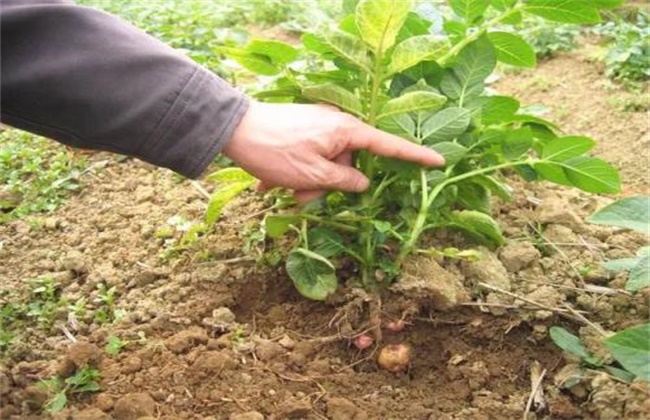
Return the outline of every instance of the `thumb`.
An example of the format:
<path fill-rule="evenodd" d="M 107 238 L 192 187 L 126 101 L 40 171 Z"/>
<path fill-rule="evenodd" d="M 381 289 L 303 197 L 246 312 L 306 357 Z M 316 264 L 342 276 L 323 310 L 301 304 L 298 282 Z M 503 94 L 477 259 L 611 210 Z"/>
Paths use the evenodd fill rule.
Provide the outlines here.
<path fill-rule="evenodd" d="M 328 189 L 335 190 L 339 190 L 349 192 L 361 192 L 367 189 L 369 185 L 369 180 L 363 173 L 352 167 L 339 164 L 327 161 L 325 170 L 331 175 L 323 186 Z"/>

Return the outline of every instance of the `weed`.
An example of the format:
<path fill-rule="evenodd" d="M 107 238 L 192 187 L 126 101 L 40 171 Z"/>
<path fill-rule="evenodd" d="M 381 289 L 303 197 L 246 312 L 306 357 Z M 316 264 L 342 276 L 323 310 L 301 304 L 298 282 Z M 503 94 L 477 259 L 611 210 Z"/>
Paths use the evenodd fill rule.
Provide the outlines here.
<path fill-rule="evenodd" d="M 54 144 L 49 140 L 27 133 L 12 129 L 0 131 L 0 190 L 0 224 L 4 222 L 33 213 L 53 211 L 63 202 L 70 192 L 79 189 L 78 176 L 86 163 L 84 159 L 77 157 L 63 146 Z"/>
<path fill-rule="evenodd" d="M 44 407 L 47 412 L 57 412 L 62 410 L 67 404 L 70 395 L 88 392 L 96 392 L 101 389 L 98 383 L 101 375 L 100 371 L 90 367 L 86 366 L 77 370 L 74 375 L 64 379 L 57 377 L 41 381 L 38 385 L 47 392 L 50 396 Z"/>
<path fill-rule="evenodd" d="M 581 30 L 579 25 L 550 22 L 542 18 L 533 16 L 530 16 L 523 20 L 521 24 L 517 25 L 518 32 L 533 48 L 536 54 L 540 59 L 549 58 L 560 52 L 570 51 L 578 47 L 577 37 L 580 35 Z"/>
<path fill-rule="evenodd" d="M 120 323 L 125 314 L 123 310 L 116 307 L 117 290 L 115 286 L 109 287 L 104 283 L 99 283 L 97 286 L 97 291 L 98 295 L 94 302 L 100 307 L 95 313 L 94 318 L 99 324 L 114 323 Z"/>

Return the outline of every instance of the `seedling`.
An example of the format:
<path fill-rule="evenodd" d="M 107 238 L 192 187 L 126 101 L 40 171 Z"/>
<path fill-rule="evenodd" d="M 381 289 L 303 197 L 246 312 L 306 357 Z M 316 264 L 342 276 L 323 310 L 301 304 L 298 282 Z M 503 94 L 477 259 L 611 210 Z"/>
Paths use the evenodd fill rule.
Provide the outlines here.
<path fill-rule="evenodd" d="M 115 307 L 115 302 L 117 295 L 117 290 L 115 286 L 109 288 L 105 283 L 99 283 L 97 287 L 98 291 L 98 296 L 95 301 L 100 307 L 95 313 L 95 319 L 99 324 L 114 323 L 120 323 L 125 314 L 123 310 Z"/>
<path fill-rule="evenodd" d="M 283 102 L 323 102 L 332 104 L 372 125 L 438 151 L 447 159 L 445 168 L 427 168 L 359 152 L 354 163 L 372 182 L 367 191 L 361 194 L 331 193 L 324 199 L 296 213 L 267 216 L 264 228 L 270 238 L 296 233 L 295 247 L 286 258 L 286 270 L 300 293 L 311 299 L 324 300 L 338 288 L 337 261 L 344 257 L 356 263 L 360 285 L 373 292 L 395 280 L 410 254 L 432 252 L 419 246 L 422 233 L 442 228 L 462 230 L 475 240 L 496 248 L 505 241 L 497 222 L 489 215 L 492 195 L 508 201 L 511 193 L 501 174 L 505 169 L 530 181 L 543 180 L 574 187 L 593 193 L 614 193 L 620 191 L 618 172 L 606 162 L 586 155 L 596 143 L 585 136 L 559 136 L 556 124 L 524 111 L 514 97 L 487 94 L 485 80 L 492 74 L 498 61 L 520 67 L 535 67 L 536 60 L 533 48 L 504 25 L 518 22 L 525 13 L 553 21 L 569 23 L 597 23 L 600 19 L 598 8 L 619 5 L 621 1 L 541 0 L 449 0 L 453 16 L 444 16 L 443 36 L 430 33 L 431 20 L 412 11 L 410 1 L 362 0 L 352 7 L 334 31 L 302 36 L 303 50 L 276 41 L 254 40 L 244 49 L 218 48 L 251 71 L 276 77 L 275 89 L 258 93 L 260 100 Z M 243 172 L 232 169 L 212 175 L 222 184 L 220 205 L 253 183 Z"/>
<path fill-rule="evenodd" d="M 31 288 L 29 301 L 26 308 L 25 316 L 35 320 L 40 328 L 46 329 L 52 325 L 60 309 L 64 308 L 67 303 L 60 298 L 60 291 L 59 286 L 53 278 L 49 276 L 45 276 L 40 278 L 25 280 L 30 284 Z"/>
<path fill-rule="evenodd" d="M 107 342 L 104 348 L 105 352 L 110 355 L 114 356 L 119 354 L 123 348 L 134 342 L 136 342 L 142 345 L 146 344 L 147 340 L 144 332 L 140 331 L 138 334 L 139 340 L 122 340 L 121 338 L 112 335 L 108 337 Z"/>
<path fill-rule="evenodd" d="M 39 384 L 50 396 L 44 407 L 47 412 L 57 412 L 62 410 L 66 406 L 70 395 L 88 392 L 96 392 L 101 389 L 98 383 L 101 373 L 99 370 L 86 366 L 78 370 L 74 375 L 64 379 L 58 377 L 54 377 L 50 379 L 41 381 Z"/>

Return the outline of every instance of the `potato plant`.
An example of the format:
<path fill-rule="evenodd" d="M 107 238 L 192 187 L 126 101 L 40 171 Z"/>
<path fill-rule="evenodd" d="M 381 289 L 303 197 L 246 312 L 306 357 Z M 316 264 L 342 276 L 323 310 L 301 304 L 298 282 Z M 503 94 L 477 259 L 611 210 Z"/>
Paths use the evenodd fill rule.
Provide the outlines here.
<path fill-rule="evenodd" d="M 490 215 L 492 195 L 509 201 L 511 192 L 502 173 L 506 170 L 529 181 L 542 180 L 578 188 L 589 193 L 617 193 L 620 187 L 618 173 L 610 164 L 586 154 L 596 145 L 590 137 L 562 135 L 558 126 L 521 108 L 517 98 L 490 93 L 485 86 L 498 61 L 519 67 L 535 67 L 535 51 L 518 34 L 505 31 L 528 13 L 552 21 L 571 23 L 595 23 L 600 20 L 599 9 L 620 5 L 620 0 L 448 0 L 450 9 L 443 26 L 446 36 L 431 35 L 429 20 L 414 11 L 412 2 L 404 0 L 345 1 L 349 13 L 331 32 L 303 34 L 301 49 L 276 41 L 254 40 L 244 49 L 218 48 L 251 71 L 276 78 L 272 89 L 258 93 L 259 100 L 278 102 L 330 103 L 370 124 L 444 154 L 446 165 L 441 168 L 429 168 L 359 152 L 354 163 L 372 182 L 368 190 L 360 194 L 330 193 L 324 198 L 292 213 L 267 215 L 263 227 L 272 239 L 295 233 L 294 246 L 286 258 L 286 269 L 301 295 L 323 301 L 338 288 L 337 264 L 344 259 L 353 261 L 358 273 L 358 284 L 373 292 L 395 280 L 408 257 L 414 254 L 459 255 L 457 250 L 437 250 L 420 246 L 422 234 L 439 228 L 459 229 L 478 241 L 494 248 L 505 242 L 498 224 Z M 242 179 L 231 175 L 220 177 L 228 194 L 215 196 L 216 207 L 240 187 L 228 187 L 228 178 L 240 183 Z"/>

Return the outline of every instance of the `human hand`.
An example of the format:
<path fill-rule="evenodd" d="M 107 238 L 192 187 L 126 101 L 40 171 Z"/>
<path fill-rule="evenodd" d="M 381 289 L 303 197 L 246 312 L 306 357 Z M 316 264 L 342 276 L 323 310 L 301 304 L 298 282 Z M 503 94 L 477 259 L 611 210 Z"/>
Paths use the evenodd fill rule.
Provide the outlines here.
<path fill-rule="evenodd" d="M 295 198 L 303 202 L 320 196 L 327 190 L 339 190 L 358 193 L 369 187 L 369 181 L 360 171 L 353 167 L 353 151 L 367 150 L 377 155 L 415 162 L 430 166 L 444 165 L 444 158 L 431 149 L 413 143 L 372 127 L 352 116 L 327 105 L 285 104 L 272 104 L 252 102 L 223 152 L 241 167 L 259 179 L 263 189 L 281 186 L 293 189 Z"/>

